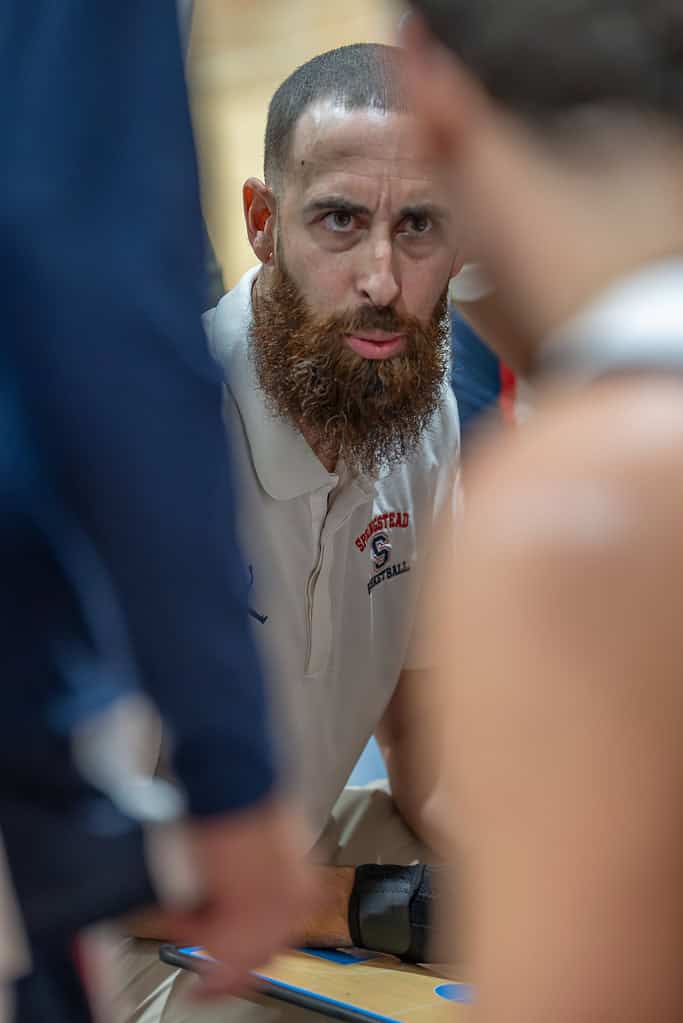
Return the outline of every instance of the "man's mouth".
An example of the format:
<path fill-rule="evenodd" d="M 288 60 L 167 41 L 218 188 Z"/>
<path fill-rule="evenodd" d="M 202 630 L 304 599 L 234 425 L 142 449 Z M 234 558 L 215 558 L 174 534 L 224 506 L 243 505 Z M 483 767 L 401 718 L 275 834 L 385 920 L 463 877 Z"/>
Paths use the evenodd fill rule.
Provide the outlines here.
<path fill-rule="evenodd" d="M 357 354 L 364 358 L 377 360 L 390 358 L 401 353 L 405 347 L 405 336 L 401 334 L 391 334 L 379 331 L 369 331 L 352 335 L 346 335 L 346 344 Z"/>

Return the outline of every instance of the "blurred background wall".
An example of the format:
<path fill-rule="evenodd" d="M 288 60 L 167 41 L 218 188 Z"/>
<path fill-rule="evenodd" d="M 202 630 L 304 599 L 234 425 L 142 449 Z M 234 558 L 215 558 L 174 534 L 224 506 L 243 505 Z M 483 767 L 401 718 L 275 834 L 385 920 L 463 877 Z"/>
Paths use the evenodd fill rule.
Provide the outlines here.
<path fill-rule="evenodd" d="M 256 261 L 247 244 L 242 218 L 241 189 L 245 178 L 254 175 L 262 177 L 262 148 L 268 101 L 279 84 L 298 66 L 320 52 L 348 43 L 368 41 L 393 42 L 397 20 L 397 6 L 385 0 L 195 0 L 188 71 L 202 175 L 205 216 L 227 288 L 233 287 L 243 272 Z"/>

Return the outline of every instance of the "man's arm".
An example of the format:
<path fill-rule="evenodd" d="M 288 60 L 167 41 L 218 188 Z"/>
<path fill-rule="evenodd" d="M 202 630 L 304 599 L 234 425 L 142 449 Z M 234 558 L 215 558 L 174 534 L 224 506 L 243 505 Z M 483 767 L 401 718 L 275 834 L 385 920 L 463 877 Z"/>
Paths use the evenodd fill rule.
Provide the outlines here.
<path fill-rule="evenodd" d="M 295 946 L 325 947 L 334 948 L 352 945 L 349 927 L 349 905 L 355 877 L 355 867 L 343 867 L 323 866 L 311 868 L 311 876 L 317 895 L 316 905 L 312 908 L 307 905 L 303 908 L 294 906 L 290 923 L 289 944 Z M 163 941 L 168 939 L 166 913 L 152 909 L 128 919 L 125 923 L 126 931 L 137 937 Z"/>
<path fill-rule="evenodd" d="M 680 387 L 626 384 L 600 389 L 541 413 L 529 435 L 508 443 L 469 476 L 468 523 L 463 533 L 450 611 L 454 634 L 448 756 L 458 803 L 458 839 L 468 856 L 468 887 L 459 894 L 469 902 L 478 1019 L 531 1023 L 674 1021 L 683 1013 L 680 957 L 683 764 L 683 716 L 681 599 L 683 418 Z"/>
<path fill-rule="evenodd" d="M 451 434 L 450 445 L 445 446 L 442 473 L 435 497 L 435 516 L 431 531 L 433 546 L 414 620 L 407 662 L 412 667 L 404 667 L 390 701 L 375 731 L 376 739 L 385 761 L 393 800 L 405 821 L 419 839 L 441 859 L 447 832 L 442 828 L 432 800 L 436 789 L 441 766 L 438 752 L 442 749 L 444 691 L 437 666 L 442 665 L 450 642 L 450 634 L 444 611 L 450 585 L 448 571 L 443 571 L 443 565 L 449 566 L 452 553 L 453 523 L 459 484 L 459 434 L 455 404 L 444 421 L 444 435 Z"/>
<path fill-rule="evenodd" d="M 439 767 L 434 754 L 439 745 L 435 731 L 441 718 L 437 708 L 438 686 L 435 672 L 426 670 L 403 670 L 398 685 L 375 734 L 386 764 L 393 800 L 406 823 L 423 843 L 432 849 L 438 850 L 443 846 L 444 836 L 430 810 L 430 800 L 436 788 Z"/>

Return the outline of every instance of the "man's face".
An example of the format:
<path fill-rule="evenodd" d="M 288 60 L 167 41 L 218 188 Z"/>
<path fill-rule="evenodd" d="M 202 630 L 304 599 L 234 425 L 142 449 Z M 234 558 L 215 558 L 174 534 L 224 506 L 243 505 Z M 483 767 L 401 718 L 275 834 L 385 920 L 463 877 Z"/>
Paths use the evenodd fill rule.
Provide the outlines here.
<path fill-rule="evenodd" d="M 278 198 L 273 264 L 267 284 L 255 296 L 252 352 L 262 387 L 275 411 L 297 423 L 318 450 L 341 456 L 350 467 L 369 472 L 404 459 L 417 444 L 439 401 L 447 362 L 448 338 L 445 324 L 447 283 L 457 266 L 446 192 L 419 151 L 419 131 L 412 117 L 363 111 L 350 113 L 328 105 L 316 107 L 302 117 L 293 139 L 288 170 Z"/>
<path fill-rule="evenodd" d="M 370 110 L 350 112 L 331 103 L 321 103 L 306 111 L 295 128 L 276 218 L 276 254 L 285 253 L 287 271 L 313 316 L 321 319 L 353 313 L 365 307 L 390 308 L 400 317 L 411 317 L 426 326 L 451 276 L 459 269 L 448 187 L 424 154 L 419 124 L 411 114 L 385 114 Z M 365 359 L 391 358 L 404 348 L 403 338 L 388 331 L 368 330 L 364 336 L 349 336 L 344 342 Z"/>

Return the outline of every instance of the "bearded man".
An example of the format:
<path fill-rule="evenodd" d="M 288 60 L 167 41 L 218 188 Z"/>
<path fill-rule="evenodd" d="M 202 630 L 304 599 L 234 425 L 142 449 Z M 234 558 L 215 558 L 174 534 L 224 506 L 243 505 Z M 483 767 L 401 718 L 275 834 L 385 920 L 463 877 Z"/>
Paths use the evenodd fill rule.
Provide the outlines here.
<path fill-rule="evenodd" d="M 401 870 L 399 865 L 433 861 L 434 829 L 423 813 L 432 787 L 422 727 L 432 713 L 432 653 L 420 627 L 421 609 L 435 597 L 425 589 L 430 563 L 444 555 L 447 531 L 435 527 L 450 514 L 459 448 L 457 409 L 449 388 L 447 286 L 460 267 L 447 185 L 422 151 L 420 126 L 403 99 L 400 50 L 369 44 L 345 47 L 316 57 L 284 82 L 270 103 L 265 143 L 265 182 L 252 178 L 243 186 L 247 234 L 259 264 L 204 317 L 209 343 L 226 376 L 224 414 L 241 487 L 250 622 L 272 679 L 275 715 L 291 785 L 302 802 L 314 838 L 325 898 L 318 919 L 292 921 L 292 942 L 337 946 L 354 943 L 423 959 L 429 922 L 422 911 L 431 899 L 430 877 L 420 868 Z M 390 789 L 343 790 L 355 762 L 374 732 L 388 766 Z M 394 902 L 384 906 L 386 920 L 404 912 L 406 927 L 368 929 L 364 908 L 375 887 L 394 891 Z M 143 1019 L 184 1020 L 166 981 L 157 1017 L 148 996 Z M 392 865 L 356 872 L 353 864 Z M 186 987 L 190 978 L 184 974 L 173 987 Z"/>

